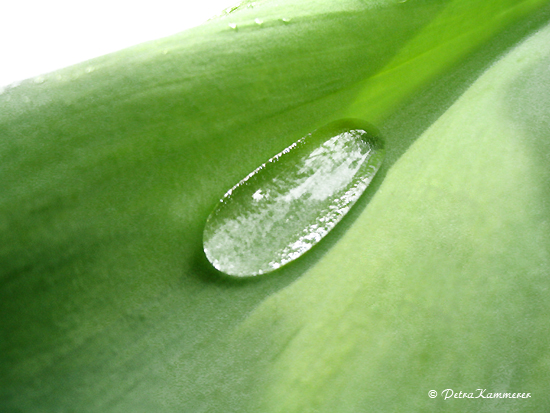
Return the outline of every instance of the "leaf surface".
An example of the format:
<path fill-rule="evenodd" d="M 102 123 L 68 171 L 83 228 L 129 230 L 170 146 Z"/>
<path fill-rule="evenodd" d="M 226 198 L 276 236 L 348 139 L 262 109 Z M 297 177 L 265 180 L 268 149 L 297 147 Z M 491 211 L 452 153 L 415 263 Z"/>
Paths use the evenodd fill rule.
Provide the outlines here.
<path fill-rule="evenodd" d="M 482 347 L 524 315 L 535 326 L 539 280 L 524 261 L 542 263 L 547 239 L 523 257 L 542 229 L 542 168 L 515 137 L 520 120 L 503 137 L 506 154 L 521 149 L 523 167 L 501 175 L 513 157 L 489 155 L 499 139 L 487 139 L 480 146 L 473 131 L 464 146 L 449 131 L 448 123 L 465 122 L 470 100 L 445 110 L 498 55 L 548 19 L 547 1 L 414 1 L 262 2 L 251 8 L 245 3 L 232 13 L 174 37 L 142 45 L 44 76 L 44 82 L 30 80 L 0 94 L 0 338 L 0 406 L 8 411 L 190 411 L 231 411 L 326 410 L 342 399 L 341 412 L 374 400 L 390 412 L 403 401 L 386 392 L 370 399 L 361 392 L 376 380 L 414 386 L 405 377 L 424 377 L 418 370 L 438 371 L 428 359 L 409 374 L 403 361 L 415 360 L 419 336 L 435 351 L 422 356 L 441 361 L 446 344 L 454 350 L 468 330 Z M 271 156 L 322 124 L 345 116 L 361 117 L 382 129 L 388 151 L 384 169 L 353 213 L 321 244 L 295 264 L 270 276 L 244 283 L 226 279 L 210 267 L 202 252 L 202 231 L 206 217 L 226 190 Z M 531 277 L 503 322 L 487 332 L 471 320 L 473 308 L 446 319 L 452 329 L 445 333 L 441 319 L 428 329 L 426 320 L 444 313 L 437 299 L 444 297 L 449 314 L 455 301 L 498 313 L 496 298 L 475 294 L 486 279 L 472 277 L 476 264 L 484 277 L 495 277 L 502 268 L 506 292 L 519 288 L 518 270 Z M 492 376 L 501 357 L 488 358 L 488 365 L 453 373 L 448 378 Z M 496 345 L 518 340 L 523 364 L 540 354 L 521 345 L 520 332 L 509 331 Z M 477 100 L 478 121 L 492 119 L 487 131 L 502 118 L 501 108 L 485 110 Z M 389 344 L 409 333 L 411 344 L 395 348 L 396 364 L 381 356 Z M 515 189 L 521 189 L 517 200 L 498 215 L 488 213 Z M 451 144 L 474 151 L 478 157 L 450 156 Z M 409 394 L 426 404 L 425 392 L 408 387 Z M 534 108 L 517 119 L 544 119 Z M 465 176 L 469 168 L 476 168 L 488 181 Z M 462 270 L 470 288 L 450 289 L 461 281 Z M 445 112 L 442 118 L 408 151 L 410 145 Z M 425 289 L 431 278 L 449 283 Z M 369 364 L 366 352 L 379 351 Z M 528 289 L 534 297 L 524 309 Z M 459 191 L 472 187 L 470 198 Z M 524 205 L 530 213 L 516 215 Z M 521 381 L 522 373 L 509 373 Z"/>

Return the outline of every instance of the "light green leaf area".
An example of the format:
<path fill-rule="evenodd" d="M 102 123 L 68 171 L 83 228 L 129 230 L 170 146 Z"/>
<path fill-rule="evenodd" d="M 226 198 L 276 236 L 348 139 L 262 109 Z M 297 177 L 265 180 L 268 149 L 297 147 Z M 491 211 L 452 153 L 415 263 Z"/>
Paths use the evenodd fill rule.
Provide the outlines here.
<path fill-rule="evenodd" d="M 395 411 L 545 411 L 550 408 L 545 394 L 550 376 L 548 337 L 550 247 L 550 49 L 550 26 L 523 43 L 491 68 L 413 144 L 389 172 L 374 197 L 339 243 L 297 282 L 265 301 L 240 328 L 237 341 L 257 344 L 257 352 L 268 361 L 263 368 L 258 412 L 329 412 L 386 411 L 388 405 Z M 490 393 L 531 392 L 530 399 L 429 399 L 428 391 L 450 389 L 479 395 L 478 387 Z"/>
<path fill-rule="evenodd" d="M 549 20 L 550 10 L 547 0 L 361 1 L 310 0 L 244 3 L 232 12 L 179 35 L 138 46 L 4 89 L 0 96 L 0 408 L 8 412 L 254 412 L 487 410 L 528 411 L 548 409 L 543 392 L 550 360 L 545 352 L 547 304 L 548 244 L 548 78 L 547 31 L 541 32 L 505 57 L 465 91 L 497 57 Z M 269 158 L 314 129 L 342 117 L 359 117 L 378 126 L 386 142 L 386 160 L 364 196 L 333 232 L 301 259 L 270 275 L 247 281 L 232 280 L 215 271 L 203 256 L 202 236 L 205 220 L 225 191 Z M 452 389 L 532 392 L 531 400 L 430 400 L 427 391 Z"/>

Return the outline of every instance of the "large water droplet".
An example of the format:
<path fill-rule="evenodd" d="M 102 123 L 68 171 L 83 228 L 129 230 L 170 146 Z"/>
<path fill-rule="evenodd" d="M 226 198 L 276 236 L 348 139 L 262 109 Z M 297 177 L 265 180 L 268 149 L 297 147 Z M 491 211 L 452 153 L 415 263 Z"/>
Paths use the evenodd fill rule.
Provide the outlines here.
<path fill-rule="evenodd" d="M 203 237 L 205 254 L 214 267 L 227 274 L 241 277 L 258 275 L 272 271 L 299 257 L 315 245 L 343 218 L 367 187 L 381 165 L 384 155 L 383 144 L 374 127 L 362 121 L 347 119 L 331 123 L 302 138 L 260 166 L 227 192 L 207 220 Z"/>

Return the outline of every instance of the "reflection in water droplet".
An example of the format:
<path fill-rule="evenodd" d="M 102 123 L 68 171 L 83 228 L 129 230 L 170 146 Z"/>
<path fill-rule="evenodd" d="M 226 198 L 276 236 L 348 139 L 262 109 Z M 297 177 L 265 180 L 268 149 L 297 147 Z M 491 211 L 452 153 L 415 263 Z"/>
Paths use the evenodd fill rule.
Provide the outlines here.
<path fill-rule="evenodd" d="M 255 22 L 257 25 L 261 25 L 263 24 L 263 20 L 259 19 L 260 18 L 256 18 L 255 21 Z"/>
<path fill-rule="evenodd" d="M 235 23 L 229 23 L 228 25 L 231 29 L 236 30 L 237 30 L 237 24 Z"/>
<path fill-rule="evenodd" d="M 283 23 L 289 23 L 291 19 L 289 18 L 282 18 L 281 21 L 282 19 Z"/>
<path fill-rule="evenodd" d="M 34 79 L 34 83 L 36 84 L 40 84 L 44 83 L 45 79 L 43 76 L 39 76 L 35 78 Z"/>
<path fill-rule="evenodd" d="M 301 256 L 323 238 L 347 213 L 367 187 L 381 165 L 384 155 L 383 144 L 373 126 L 359 120 L 341 120 L 325 126 L 299 140 L 260 166 L 227 192 L 207 220 L 203 237 L 205 254 L 214 267 L 227 274 L 241 277 L 258 275 L 272 271 Z"/>

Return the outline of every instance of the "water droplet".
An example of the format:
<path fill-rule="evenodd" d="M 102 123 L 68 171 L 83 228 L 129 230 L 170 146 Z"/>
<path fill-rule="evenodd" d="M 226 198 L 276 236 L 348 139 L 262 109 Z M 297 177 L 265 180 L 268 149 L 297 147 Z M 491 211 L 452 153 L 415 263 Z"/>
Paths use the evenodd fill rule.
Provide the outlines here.
<path fill-rule="evenodd" d="M 262 20 L 258 18 L 256 18 L 255 21 L 256 24 L 261 26 L 263 24 L 263 20 Z"/>
<path fill-rule="evenodd" d="M 39 76 L 35 78 L 34 79 L 34 83 L 37 84 L 41 84 L 45 82 L 45 78 L 43 76 Z"/>
<path fill-rule="evenodd" d="M 283 18 L 281 19 L 283 23 L 288 23 L 292 20 L 289 18 Z"/>
<path fill-rule="evenodd" d="M 228 25 L 231 29 L 236 30 L 237 30 L 237 24 L 235 23 L 229 23 Z"/>
<path fill-rule="evenodd" d="M 87 67 L 85 70 L 86 73 L 90 73 L 96 70 L 94 69 L 96 68 L 89 66 L 91 67 Z"/>
<path fill-rule="evenodd" d="M 302 138 L 260 166 L 227 192 L 207 220 L 204 231 L 204 252 L 214 267 L 227 274 L 241 277 L 258 275 L 272 271 L 301 256 L 323 238 L 347 213 L 367 187 L 381 165 L 384 155 L 383 144 L 373 126 L 361 121 L 348 119 L 331 123 Z"/>

